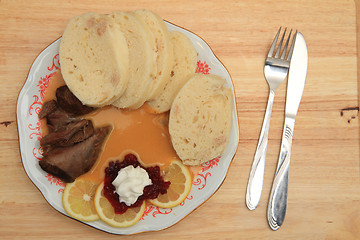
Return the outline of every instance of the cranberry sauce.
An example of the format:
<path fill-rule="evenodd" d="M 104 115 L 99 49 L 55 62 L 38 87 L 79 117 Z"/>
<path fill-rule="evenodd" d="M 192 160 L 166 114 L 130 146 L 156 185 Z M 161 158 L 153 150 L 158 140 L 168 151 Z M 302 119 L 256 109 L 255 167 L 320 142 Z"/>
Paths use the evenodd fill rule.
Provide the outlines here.
<path fill-rule="evenodd" d="M 160 194 L 165 194 L 170 184 L 169 180 L 166 183 L 160 174 L 160 170 L 159 166 L 144 168 L 138 161 L 136 156 L 132 154 L 127 154 L 122 162 L 118 161 L 114 162 L 110 162 L 108 167 L 105 170 L 104 190 L 104 195 L 112 205 L 116 214 L 121 214 L 125 212 L 128 208 L 140 206 L 144 200 L 149 199 L 155 199 Z M 124 168 L 131 165 L 135 168 L 139 166 L 146 170 L 152 182 L 152 184 L 144 188 L 143 195 L 140 196 L 135 203 L 129 206 L 119 200 L 119 195 L 115 191 L 115 187 L 111 184 L 117 176 L 120 169 Z"/>

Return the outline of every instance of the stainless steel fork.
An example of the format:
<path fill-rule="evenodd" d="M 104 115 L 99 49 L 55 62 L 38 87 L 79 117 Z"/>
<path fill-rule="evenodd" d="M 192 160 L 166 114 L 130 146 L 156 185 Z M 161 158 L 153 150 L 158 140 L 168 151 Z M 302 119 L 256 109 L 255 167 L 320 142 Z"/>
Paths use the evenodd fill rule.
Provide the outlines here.
<path fill-rule="evenodd" d="M 266 111 L 257 147 L 252 166 L 249 177 L 246 196 L 246 205 L 250 210 L 254 210 L 259 203 L 262 190 L 264 174 L 266 154 L 268 139 L 268 135 L 270 123 L 270 120 L 275 92 L 280 83 L 284 81 L 288 73 L 291 58 L 294 45 L 294 40 L 292 43 L 289 52 L 286 57 L 287 48 L 291 37 L 292 29 L 290 32 L 282 51 L 281 51 L 284 38 L 286 34 L 286 27 L 274 55 L 277 41 L 281 31 L 281 27 L 280 27 L 271 46 L 265 62 L 264 74 L 269 86 L 270 90 Z"/>

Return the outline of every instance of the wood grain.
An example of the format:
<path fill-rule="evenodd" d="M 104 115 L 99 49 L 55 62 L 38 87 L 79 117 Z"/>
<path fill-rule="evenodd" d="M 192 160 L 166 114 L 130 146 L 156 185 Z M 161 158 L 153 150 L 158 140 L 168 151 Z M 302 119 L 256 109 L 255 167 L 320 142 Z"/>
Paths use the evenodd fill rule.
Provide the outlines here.
<path fill-rule="evenodd" d="M 0 0 L 0 7 L 0 165 L 0 239 L 69 239 L 78 238 L 101 239 L 118 237 L 94 229 L 64 216 L 48 205 L 40 193 L 27 177 L 22 167 L 18 146 L 18 136 L 16 122 L 16 111 L 17 97 L 32 63 L 40 51 L 61 35 L 69 19 L 75 15 L 89 11 L 108 13 L 118 10 L 124 11 L 145 8 L 155 11 L 165 19 L 194 32 L 205 40 L 228 69 L 234 82 L 240 126 L 240 141 L 237 153 L 224 183 L 217 193 L 203 205 L 179 223 L 166 230 L 122 237 L 122 239 L 290 239 L 360 239 L 359 123 L 359 50 L 359 42 L 355 37 L 360 35 L 359 1 L 346 0 L 340 1 L 307 0 L 279 1 L 262 0 L 222 1 L 129 1 L 95 1 L 91 0 L 81 1 L 40 1 Z M 286 83 L 282 84 L 276 93 L 272 117 L 263 192 L 259 207 L 254 211 L 249 211 L 245 205 L 246 185 L 266 106 L 268 88 L 263 75 L 264 58 L 279 26 L 286 26 L 298 29 L 305 36 L 309 51 L 309 64 L 306 84 L 295 127 L 290 174 L 290 183 L 287 215 L 284 224 L 279 231 L 274 232 L 267 226 L 266 215 L 267 202 L 277 161 L 284 117 Z"/>

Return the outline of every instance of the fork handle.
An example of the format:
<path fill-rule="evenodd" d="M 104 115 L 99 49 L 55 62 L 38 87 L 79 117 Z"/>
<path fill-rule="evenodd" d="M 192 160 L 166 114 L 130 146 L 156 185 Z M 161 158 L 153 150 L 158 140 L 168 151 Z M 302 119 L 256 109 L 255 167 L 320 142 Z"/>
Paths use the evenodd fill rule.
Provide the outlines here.
<path fill-rule="evenodd" d="M 273 103 L 275 94 L 273 90 L 270 90 L 266 111 L 258 143 L 252 166 L 250 173 L 247 187 L 246 200 L 246 205 L 250 210 L 254 210 L 257 206 L 260 200 L 262 190 L 264 174 L 266 154 L 270 121 Z"/>
<path fill-rule="evenodd" d="M 291 118 L 286 118 L 284 126 L 280 153 L 277 168 L 272 187 L 269 200 L 268 207 L 268 223 L 272 230 L 277 230 L 282 224 L 285 218 L 287 203 L 288 188 L 289 172 L 290 160 L 292 141 L 293 132 L 294 128 L 295 120 Z"/>

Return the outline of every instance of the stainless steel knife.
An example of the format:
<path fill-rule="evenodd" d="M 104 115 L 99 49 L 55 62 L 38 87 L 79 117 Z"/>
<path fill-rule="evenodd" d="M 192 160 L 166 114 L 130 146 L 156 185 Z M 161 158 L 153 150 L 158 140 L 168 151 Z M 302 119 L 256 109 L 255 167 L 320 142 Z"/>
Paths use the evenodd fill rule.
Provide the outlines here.
<path fill-rule="evenodd" d="M 285 120 L 282 138 L 281 147 L 277 168 L 270 195 L 268 206 L 268 222 L 272 230 L 276 230 L 283 224 L 286 212 L 287 204 L 288 184 L 291 149 L 295 120 L 304 88 L 307 71 L 308 61 L 308 53 L 305 39 L 301 33 L 297 33 L 292 58 L 290 64 L 287 87 L 286 102 Z"/>

